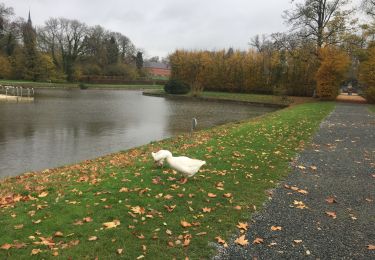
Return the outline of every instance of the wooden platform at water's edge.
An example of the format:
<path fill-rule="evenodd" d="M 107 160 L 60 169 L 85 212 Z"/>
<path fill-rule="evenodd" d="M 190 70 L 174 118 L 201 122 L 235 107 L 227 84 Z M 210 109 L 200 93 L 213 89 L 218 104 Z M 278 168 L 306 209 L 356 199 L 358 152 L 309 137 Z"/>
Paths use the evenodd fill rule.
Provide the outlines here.
<path fill-rule="evenodd" d="M 34 101 L 34 97 L 25 97 L 15 96 L 11 96 L 0 94 L 0 102 L 30 102 Z"/>

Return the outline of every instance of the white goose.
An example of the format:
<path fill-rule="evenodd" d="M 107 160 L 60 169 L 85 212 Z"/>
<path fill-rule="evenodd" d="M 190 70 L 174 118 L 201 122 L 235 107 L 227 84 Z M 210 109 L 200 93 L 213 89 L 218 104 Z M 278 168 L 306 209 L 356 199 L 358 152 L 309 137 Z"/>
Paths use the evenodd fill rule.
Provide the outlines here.
<path fill-rule="evenodd" d="M 165 158 L 171 153 L 167 150 L 159 150 L 159 151 L 155 153 L 153 152 L 151 153 L 153 158 L 155 162 L 158 166 L 163 166 L 163 165 Z"/>
<path fill-rule="evenodd" d="M 167 150 L 160 150 L 160 151 L 156 153 L 152 153 L 154 160 L 159 162 L 164 160 L 165 158 L 170 167 L 177 171 L 181 173 L 186 177 L 191 177 L 195 175 L 199 170 L 206 162 L 201 160 L 196 159 L 192 159 L 188 157 L 185 156 L 173 157 L 171 152 Z M 155 160 L 158 159 L 160 160 Z"/>

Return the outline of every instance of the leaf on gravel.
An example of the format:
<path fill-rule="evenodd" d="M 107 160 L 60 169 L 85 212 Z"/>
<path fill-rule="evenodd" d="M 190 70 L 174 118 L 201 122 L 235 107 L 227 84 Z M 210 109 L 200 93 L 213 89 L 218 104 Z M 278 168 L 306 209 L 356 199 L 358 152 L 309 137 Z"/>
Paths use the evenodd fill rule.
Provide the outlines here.
<path fill-rule="evenodd" d="M 36 255 L 42 252 L 42 250 L 40 249 L 34 249 L 31 251 L 31 255 Z"/>
<path fill-rule="evenodd" d="M 247 239 L 245 239 L 245 235 L 243 235 L 239 237 L 234 241 L 237 245 L 238 244 L 242 246 L 248 245 L 249 244 Z"/>
<path fill-rule="evenodd" d="M 261 244 L 265 241 L 261 238 L 258 237 L 254 239 L 253 244 Z"/>
<path fill-rule="evenodd" d="M 193 225 L 188 222 L 183 220 L 182 219 L 180 223 L 182 227 L 187 228 L 185 227 L 190 227 Z"/>
<path fill-rule="evenodd" d="M 240 229 L 247 230 L 248 228 L 248 223 L 239 222 L 236 226 Z"/>
<path fill-rule="evenodd" d="M 12 246 L 11 244 L 7 243 L 5 244 L 3 244 L 0 248 L 5 250 L 9 250 Z"/>
<path fill-rule="evenodd" d="M 370 244 L 366 246 L 368 250 L 375 250 L 375 245 L 371 244 Z"/>
<path fill-rule="evenodd" d="M 119 224 L 120 226 L 120 221 L 118 220 L 114 220 L 111 222 L 107 222 L 103 223 L 103 226 L 107 229 L 116 228 Z"/>
<path fill-rule="evenodd" d="M 306 195 L 307 193 L 308 195 L 308 191 L 301 189 L 297 190 L 298 193 Z"/>
<path fill-rule="evenodd" d="M 327 215 L 332 218 L 335 219 L 336 219 L 337 216 L 335 212 L 331 211 L 327 211 L 325 212 L 326 214 Z"/>
<path fill-rule="evenodd" d="M 293 240 L 293 242 L 297 244 L 302 243 L 302 240 Z"/>
<path fill-rule="evenodd" d="M 215 237 L 215 238 L 219 244 L 223 245 L 224 247 L 228 247 L 228 245 L 225 240 L 224 240 L 219 236 Z"/>
<path fill-rule="evenodd" d="M 336 199 L 333 197 L 331 196 L 326 198 L 326 202 L 330 204 L 337 203 Z"/>
<path fill-rule="evenodd" d="M 293 203 L 296 208 L 303 209 L 307 208 L 307 206 L 301 201 L 294 200 Z"/>
<path fill-rule="evenodd" d="M 278 231 L 282 230 L 282 227 L 280 226 L 271 226 L 271 230 L 274 231 Z"/>

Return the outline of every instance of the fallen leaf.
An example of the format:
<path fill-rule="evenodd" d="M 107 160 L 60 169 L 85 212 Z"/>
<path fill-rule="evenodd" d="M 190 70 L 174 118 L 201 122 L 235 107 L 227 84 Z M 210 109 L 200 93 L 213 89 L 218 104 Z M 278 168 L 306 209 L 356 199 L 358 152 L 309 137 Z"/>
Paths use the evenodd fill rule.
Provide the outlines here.
<path fill-rule="evenodd" d="M 271 230 L 274 231 L 278 231 L 282 230 L 282 227 L 280 226 L 271 226 Z"/>
<path fill-rule="evenodd" d="M 227 193 L 223 194 L 223 197 L 227 198 L 231 198 L 232 196 L 232 194 L 230 193 Z"/>
<path fill-rule="evenodd" d="M 63 233 L 59 231 L 58 231 L 54 233 L 54 236 L 57 237 L 63 237 Z"/>
<path fill-rule="evenodd" d="M 308 191 L 302 189 L 298 189 L 297 192 L 305 195 L 308 194 Z"/>
<path fill-rule="evenodd" d="M 211 198 L 213 198 L 217 197 L 217 195 L 212 193 L 208 193 L 207 196 Z"/>
<path fill-rule="evenodd" d="M 125 249 L 120 248 L 116 250 L 117 254 L 121 255 L 122 253 L 123 255 L 123 250 Z"/>
<path fill-rule="evenodd" d="M 21 229 L 25 226 L 22 224 L 18 225 L 16 225 L 15 224 L 14 229 L 19 230 L 17 229 Z"/>
<path fill-rule="evenodd" d="M 333 197 L 331 196 L 326 198 L 326 202 L 330 204 L 337 203 L 336 199 Z"/>
<path fill-rule="evenodd" d="M 293 242 L 297 244 L 302 243 L 302 240 L 293 240 Z"/>
<path fill-rule="evenodd" d="M 42 198 L 47 196 L 48 194 L 48 192 L 46 191 L 44 191 L 37 196 L 40 198 Z"/>
<path fill-rule="evenodd" d="M 145 209 L 144 208 L 139 206 L 134 206 L 136 207 L 132 207 L 131 210 L 134 212 L 132 213 L 139 214 L 143 214 L 145 213 Z"/>
<path fill-rule="evenodd" d="M 238 205 L 234 207 L 234 209 L 239 210 L 243 209 L 241 207 L 241 206 Z"/>
<path fill-rule="evenodd" d="M 327 211 L 325 212 L 326 214 L 327 215 L 332 218 L 335 219 L 337 218 L 335 217 L 337 217 L 335 212 L 331 211 Z"/>
<path fill-rule="evenodd" d="M 248 224 L 247 223 L 239 222 L 236 226 L 240 229 L 247 230 L 248 228 Z"/>
<path fill-rule="evenodd" d="M 96 236 L 90 236 L 88 239 L 88 241 L 95 241 L 99 238 Z"/>
<path fill-rule="evenodd" d="M 228 246 L 225 240 L 224 240 L 219 236 L 215 237 L 215 238 L 220 245 L 221 243 L 224 247 L 228 247 Z"/>
<path fill-rule="evenodd" d="M 7 243 L 5 244 L 3 244 L 0 248 L 5 250 L 9 250 L 12 246 L 11 244 Z"/>
<path fill-rule="evenodd" d="M 176 205 L 170 205 L 172 206 L 165 205 L 164 206 L 167 210 L 168 212 L 172 212 L 176 207 Z"/>
<path fill-rule="evenodd" d="M 191 227 L 192 225 L 188 222 L 183 220 L 182 219 L 180 223 L 182 227 L 186 228 L 187 227 Z"/>
<path fill-rule="evenodd" d="M 307 206 L 301 201 L 294 200 L 293 203 L 294 204 L 296 208 L 303 209 L 307 208 Z"/>
<path fill-rule="evenodd" d="M 111 222 L 107 222 L 103 223 L 103 226 L 107 229 L 116 228 L 119 224 L 120 226 L 120 221 L 118 220 L 114 220 Z"/>
<path fill-rule="evenodd" d="M 31 251 L 31 255 L 36 255 L 42 252 L 42 250 L 40 249 L 34 249 Z"/>
<path fill-rule="evenodd" d="M 185 247 L 189 246 L 191 240 L 188 238 L 186 239 L 184 239 L 183 246 Z"/>
<path fill-rule="evenodd" d="M 211 208 L 205 207 L 203 209 L 202 207 L 202 211 L 205 213 L 207 213 L 211 212 Z"/>
<path fill-rule="evenodd" d="M 264 242 L 265 241 L 261 238 L 258 237 L 254 239 L 253 244 L 260 244 Z"/>
<path fill-rule="evenodd" d="M 366 246 L 368 250 L 375 250 L 375 245 L 371 244 L 370 244 Z"/>
<path fill-rule="evenodd" d="M 90 217 L 85 217 L 84 219 L 83 217 L 83 222 L 89 223 L 87 222 L 91 222 L 94 220 Z"/>
<path fill-rule="evenodd" d="M 249 242 L 246 238 L 245 240 L 245 235 L 243 235 L 239 237 L 235 240 L 234 239 L 234 243 L 239 244 L 237 245 L 245 246 L 249 244 Z"/>

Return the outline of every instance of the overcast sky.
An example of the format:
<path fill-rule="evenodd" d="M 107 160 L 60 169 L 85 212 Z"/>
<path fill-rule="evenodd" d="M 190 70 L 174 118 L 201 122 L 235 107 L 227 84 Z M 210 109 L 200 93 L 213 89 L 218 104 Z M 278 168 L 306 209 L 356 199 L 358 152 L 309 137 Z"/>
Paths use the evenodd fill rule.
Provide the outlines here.
<path fill-rule="evenodd" d="M 127 36 L 137 47 L 145 50 L 148 57 L 155 56 L 166 56 L 177 48 L 192 49 L 207 49 L 212 50 L 232 47 L 236 49 L 246 49 L 251 37 L 257 34 L 267 34 L 288 30 L 282 19 L 282 12 L 292 7 L 291 0 L 4 0 L 4 4 L 9 7 L 13 7 L 16 15 L 26 19 L 30 8 L 33 25 L 41 26 L 49 17 L 63 17 L 71 19 L 76 19 L 91 26 L 100 25 L 109 30 L 119 32 Z"/>

